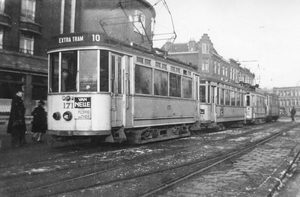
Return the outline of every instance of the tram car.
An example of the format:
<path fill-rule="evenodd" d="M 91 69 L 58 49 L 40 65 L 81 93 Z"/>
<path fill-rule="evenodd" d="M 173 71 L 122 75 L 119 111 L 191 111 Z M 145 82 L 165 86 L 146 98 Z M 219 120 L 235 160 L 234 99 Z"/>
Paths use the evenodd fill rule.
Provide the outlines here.
<path fill-rule="evenodd" d="M 62 36 L 62 38 L 83 36 L 83 38 L 88 40 L 95 36 L 99 36 L 101 40 L 89 45 L 84 43 L 75 45 L 69 44 L 49 50 L 49 82 L 48 105 L 48 129 L 47 133 L 53 135 L 54 139 L 64 140 L 76 137 L 91 137 L 100 141 L 113 142 L 127 141 L 137 144 L 188 136 L 190 135 L 189 127 L 199 120 L 197 105 L 198 97 L 195 90 L 199 83 L 199 75 L 188 65 L 174 61 L 152 53 L 135 49 L 131 46 L 110 44 L 111 39 L 101 34 L 71 34 Z M 61 39 L 61 35 L 57 39 Z"/>
<path fill-rule="evenodd" d="M 267 121 L 276 121 L 280 116 L 280 111 L 279 96 L 273 93 L 266 93 L 267 110 Z"/>
<path fill-rule="evenodd" d="M 228 127 L 242 127 L 244 123 L 245 119 L 245 114 L 244 99 L 245 92 L 244 88 L 237 84 L 232 83 L 215 78 L 206 76 L 201 76 L 200 85 L 200 120 L 202 128 L 216 128 L 222 130 Z"/>
<path fill-rule="evenodd" d="M 241 127 L 245 124 L 254 123 L 256 124 L 274 120 L 275 122 L 279 117 L 279 104 L 278 97 L 274 94 L 270 94 L 263 91 L 257 87 L 249 84 L 241 83 L 233 83 L 221 80 L 217 78 L 206 76 L 200 76 L 200 85 L 199 89 L 200 95 L 200 122 L 201 128 L 211 128 L 219 130 L 223 130 L 228 127 Z"/>
<path fill-rule="evenodd" d="M 100 142 L 120 142 L 127 141 L 134 144 L 140 144 L 169 139 L 190 136 L 189 127 L 194 125 L 199 120 L 198 97 L 196 89 L 199 83 L 199 76 L 191 66 L 165 57 L 161 52 L 152 49 L 153 22 L 156 14 L 152 6 L 145 0 L 134 0 L 129 3 L 116 0 L 106 1 L 88 0 L 76 1 L 76 6 L 66 5 L 62 10 L 60 34 L 53 37 L 52 44 L 48 51 L 49 69 L 48 114 L 48 128 L 47 133 L 53 136 L 47 143 L 51 144 L 56 140 L 67 140 L 85 137 Z M 57 7 L 61 7 L 60 1 L 55 1 Z"/>
<path fill-rule="evenodd" d="M 274 94 L 270 94 L 263 91 L 257 87 L 253 86 L 249 86 L 245 88 L 248 90 L 246 96 L 245 94 L 246 110 L 246 123 L 252 123 L 256 124 L 259 123 L 263 123 L 274 120 L 276 121 L 279 117 L 279 102 L 278 98 L 279 97 Z"/>

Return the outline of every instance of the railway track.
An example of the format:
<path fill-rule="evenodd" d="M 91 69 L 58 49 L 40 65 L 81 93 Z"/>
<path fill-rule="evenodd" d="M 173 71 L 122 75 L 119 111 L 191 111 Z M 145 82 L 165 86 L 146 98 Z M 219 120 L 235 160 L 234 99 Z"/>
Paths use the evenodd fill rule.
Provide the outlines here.
<path fill-rule="evenodd" d="M 178 148 L 171 153 L 165 154 L 158 153 L 160 157 L 148 155 L 149 161 L 147 162 L 139 162 L 137 159 L 129 162 L 120 162 L 119 165 L 110 167 L 109 163 L 101 166 L 100 168 L 101 163 L 88 164 L 85 166 L 78 166 L 73 169 L 67 168 L 63 170 L 58 170 L 55 172 L 51 172 L 51 178 L 37 184 L 31 179 L 41 180 L 45 179 L 44 173 L 40 174 L 38 173 L 32 177 L 33 176 L 27 176 L 21 177 L 25 183 L 30 183 L 26 187 L 10 188 L 10 192 L 17 196 L 19 195 L 26 196 L 40 196 L 45 194 L 50 195 L 64 195 L 75 192 L 87 190 L 100 187 L 104 188 L 115 185 L 122 184 L 125 182 L 134 182 L 137 180 L 144 179 L 154 180 L 156 176 L 163 176 L 166 174 L 177 174 L 170 178 L 166 178 L 166 180 L 158 181 L 157 185 L 153 183 L 154 188 L 160 188 L 159 184 L 173 183 L 176 183 L 176 179 L 180 180 L 182 177 L 189 176 L 177 171 L 183 171 L 187 172 L 192 168 L 191 174 L 202 169 L 205 169 L 208 163 L 215 163 L 226 160 L 225 154 L 228 157 L 234 157 L 239 151 L 236 147 L 232 147 L 217 154 L 214 158 L 209 154 L 201 156 L 201 152 L 199 153 L 199 147 L 188 147 L 180 151 L 186 151 L 191 148 L 188 155 L 187 152 L 183 152 L 188 156 L 184 157 L 184 154 L 178 154 L 179 149 Z M 67 175 L 56 180 L 55 177 L 59 177 L 59 173 Z M 252 133 L 259 132 L 255 129 L 252 129 L 246 133 Z M 152 167 L 157 164 L 161 162 L 161 165 L 155 168 Z M 74 175 L 74 171 L 80 171 L 81 173 Z M 234 137 L 240 138 L 242 134 L 239 134 Z M 235 144 L 239 147 L 243 142 Z M 11 178 L 13 182 L 16 177 L 6 177 Z M 215 143 L 219 143 L 221 141 L 216 139 Z M 285 131 L 279 131 L 277 135 L 281 135 L 279 134 Z M 156 157 L 158 159 L 152 159 L 152 156 Z M 211 150 L 211 152 L 218 151 L 216 150 Z M 191 158 L 193 154 L 195 158 Z M 204 143 L 203 146 L 207 146 Z M 88 168 L 93 170 L 88 170 Z"/>

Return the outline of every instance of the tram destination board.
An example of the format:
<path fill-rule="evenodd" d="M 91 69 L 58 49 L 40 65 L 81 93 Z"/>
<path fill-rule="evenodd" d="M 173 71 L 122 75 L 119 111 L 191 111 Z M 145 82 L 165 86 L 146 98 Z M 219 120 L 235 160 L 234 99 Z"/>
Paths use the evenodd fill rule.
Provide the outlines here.
<path fill-rule="evenodd" d="M 104 34 L 98 33 L 75 33 L 73 34 L 67 34 L 56 36 L 53 37 L 53 45 L 58 46 L 68 46 L 90 44 L 103 43 L 105 39 L 106 36 Z"/>

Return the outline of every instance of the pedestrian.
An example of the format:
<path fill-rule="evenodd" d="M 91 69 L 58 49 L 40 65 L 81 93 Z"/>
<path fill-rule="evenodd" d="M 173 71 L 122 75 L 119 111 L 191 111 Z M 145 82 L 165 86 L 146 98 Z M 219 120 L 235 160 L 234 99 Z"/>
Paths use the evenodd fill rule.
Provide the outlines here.
<path fill-rule="evenodd" d="M 33 117 L 32 126 L 32 132 L 34 133 L 32 139 L 33 141 L 42 142 L 42 137 L 45 133 L 47 128 L 47 122 L 46 113 L 44 107 L 45 104 L 43 100 L 40 100 L 38 103 L 38 105 L 34 110 L 32 113 Z"/>
<path fill-rule="evenodd" d="M 22 97 L 23 95 L 23 91 L 22 89 L 18 89 L 12 100 L 9 121 L 7 130 L 8 131 L 6 132 L 11 134 L 11 143 L 12 147 L 19 147 L 22 145 L 26 144 L 25 133 L 26 135 L 25 115 L 25 109 Z"/>
<path fill-rule="evenodd" d="M 296 113 L 296 110 L 294 106 L 293 107 L 291 110 L 291 117 L 292 121 L 295 121 L 294 117 Z"/>

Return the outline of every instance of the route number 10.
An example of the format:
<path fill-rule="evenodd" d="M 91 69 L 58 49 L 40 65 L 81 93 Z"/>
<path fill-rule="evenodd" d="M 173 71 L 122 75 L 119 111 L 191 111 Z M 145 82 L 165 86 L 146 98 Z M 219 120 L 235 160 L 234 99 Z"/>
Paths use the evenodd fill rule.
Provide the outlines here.
<path fill-rule="evenodd" d="M 100 42 L 101 38 L 99 34 L 92 34 L 92 38 L 93 42 Z"/>

